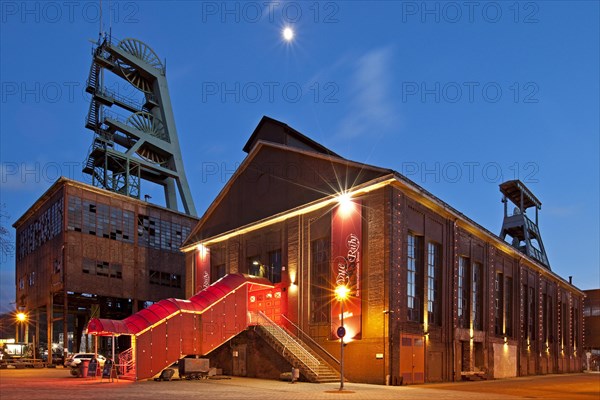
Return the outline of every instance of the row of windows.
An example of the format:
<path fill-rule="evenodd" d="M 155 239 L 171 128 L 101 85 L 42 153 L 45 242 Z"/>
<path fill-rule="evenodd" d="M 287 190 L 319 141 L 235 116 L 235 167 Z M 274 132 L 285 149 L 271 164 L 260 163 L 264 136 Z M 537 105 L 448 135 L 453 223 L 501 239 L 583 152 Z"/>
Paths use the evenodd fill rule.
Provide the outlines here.
<path fill-rule="evenodd" d="M 422 304 L 425 282 L 427 283 L 427 308 L 429 325 L 440 325 L 441 321 L 439 314 L 440 300 L 441 253 L 439 245 L 430 241 L 427 245 L 427 276 L 425 281 L 423 276 L 423 237 L 409 234 L 407 240 L 407 284 L 406 288 L 407 302 L 407 320 L 423 323 Z M 457 281 L 457 323 L 460 328 L 479 330 L 483 330 L 483 283 L 484 271 L 481 263 L 470 262 L 469 258 L 461 256 L 458 260 Z M 531 341 L 536 340 L 538 322 L 543 327 L 538 337 L 544 342 L 554 342 L 552 333 L 555 328 L 553 301 L 551 296 L 542 293 L 540 305 L 536 301 L 537 296 L 535 287 L 523 285 L 522 297 L 524 317 L 522 327 L 523 335 Z M 512 277 L 505 277 L 503 273 L 496 272 L 493 291 L 494 328 L 495 335 L 513 337 L 515 334 L 513 324 L 513 314 L 514 306 Z M 562 332 L 559 332 L 561 343 L 566 346 L 565 341 L 567 337 L 572 347 L 579 333 L 579 308 L 577 299 L 573 299 L 573 307 L 569 310 L 566 303 L 562 302 Z M 541 313 L 539 317 L 538 306 Z"/>
<path fill-rule="evenodd" d="M 110 239 L 127 243 L 133 243 L 136 224 L 134 212 L 125 210 L 102 203 L 97 203 L 74 196 L 70 196 L 68 204 L 68 216 L 67 229 L 76 232 L 81 232 L 99 237 Z M 137 220 L 138 243 L 140 246 L 172 251 L 178 251 L 183 241 L 190 233 L 191 227 L 140 214 Z"/>
<path fill-rule="evenodd" d="M 149 280 L 150 284 L 158 285 L 167 287 L 180 288 L 182 283 L 182 278 L 180 274 L 176 274 L 154 270 L 150 270 Z"/>
<path fill-rule="evenodd" d="M 427 320 L 429 325 L 441 325 L 441 263 L 442 257 L 440 244 L 431 242 L 427 243 L 427 253 L 423 251 L 423 237 L 409 234 L 407 240 L 407 270 L 406 292 L 407 298 L 407 320 L 423 323 L 423 294 L 427 292 Z M 461 256 L 458 260 L 457 283 L 457 308 L 458 326 L 465 329 L 484 330 L 484 268 L 481 263 L 471 262 L 469 258 Z M 310 319 L 312 323 L 328 323 L 330 319 L 330 306 L 331 295 L 330 286 L 329 237 L 311 241 L 310 298 Z M 538 322 L 543 327 L 538 335 L 543 342 L 553 342 L 552 332 L 555 328 L 553 302 L 552 297 L 544 293 L 540 305 L 536 301 L 537 294 L 535 288 L 524 285 L 521 300 L 523 304 L 522 334 L 530 340 L 535 340 Z M 494 277 L 493 288 L 489 294 L 492 299 L 494 332 L 499 336 L 515 337 L 516 333 L 514 327 L 514 297 L 513 278 L 498 271 Z M 567 303 L 562 303 L 562 331 L 560 335 L 562 343 L 568 337 L 572 346 L 579 333 L 579 312 L 577 299 L 574 299 L 572 309 L 567 309 Z M 424 254 L 427 260 L 427 273 L 424 277 Z M 542 321 L 538 321 L 538 306 L 540 315 Z M 591 312 L 591 306 L 587 312 Z"/>
<path fill-rule="evenodd" d="M 82 264 L 82 271 L 84 274 L 88 274 L 105 277 L 120 279 L 122 279 L 122 270 L 123 272 L 122 264 L 118 263 L 111 263 L 104 261 L 99 261 L 91 259 L 84 258 Z"/>
<path fill-rule="evenodd" d="M 18 239 L 18 249 L 17 258 L 19 261 L 45 243 L 59 234 L 62 229 L 63 202 L 62 198 L 54 203 L 38 218 L 20 231 Z"/>
<path fill-rule="evenodd" d="M 138 227 L 138 243 L 140 246 L 173 251 L 178 251 L 185 238 L 189 235 L 191 228 L 180 224 L 140 214 L 137 221 Z"/>
<path fill-rule="evenodd" d="M 67 229 L 72 231 L 85 233 L 99 237 L 120 241 L 128 243 L 133 243 L 134 235 L 133 228 L 134 216 L 133 212 L 124 210 L 101 203 L 96 203 L 70 195 L 68 205 L 68 216 Z"/>

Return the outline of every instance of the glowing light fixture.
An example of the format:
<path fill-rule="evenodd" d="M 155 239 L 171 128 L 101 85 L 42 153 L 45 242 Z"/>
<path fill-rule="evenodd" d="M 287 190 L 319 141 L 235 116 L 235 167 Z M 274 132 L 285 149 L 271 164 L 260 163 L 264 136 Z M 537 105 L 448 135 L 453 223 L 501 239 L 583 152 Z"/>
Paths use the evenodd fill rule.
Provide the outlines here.
<path fill-rule="evenodd" d="M 352 199 L 349 193 L 343 193 L 339 195 L 337 199 L 339 207 L 339 210 L 342 215 L 348 215 L 352 211 L 354 207 L 354 202 L 353 204 Z"/>
<path fill-rule="evenodd" d="M 198 250 L 201 257 L 203 259 L 207 256 L 208 250 L 208 248 L 204 245 L 202 244 L 198 244 L 197 246 L 197 250 Z"/>
<path fill-rule="evenodd" d="M 26 313 L 20 312 L 16 314 L 16 318 L 19 322 L 23 322 L 26 321 L 27 317 Z"/>
<path fill-rule="evenodd" d="M 349 295 L 350 290 L 349 289 L 346 285 L 339 285 L 334 290 L 336 298 L 338 301 L 342 301 L 347 299 Z"/>

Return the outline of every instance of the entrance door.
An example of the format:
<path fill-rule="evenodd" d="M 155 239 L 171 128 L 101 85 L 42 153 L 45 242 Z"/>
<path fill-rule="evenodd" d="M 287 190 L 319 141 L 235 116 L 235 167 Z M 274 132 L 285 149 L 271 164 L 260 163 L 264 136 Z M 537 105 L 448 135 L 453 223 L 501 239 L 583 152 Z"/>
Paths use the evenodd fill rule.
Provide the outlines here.
<path fill-rule="evenodd" d="M 247 344 L 241 344 L 234 347 L 233 352 L 233 369 L 232 374 L 235 376 L 247 376 L 247 360 L 246 356 Z"/>
<path fill-rule="evenodd" d="M 424 341 L 423 336 L 415 335 L 401 334 L 400 341 L 401 346 L 400 351 L 400 375 L 402 376 L 403 384 L 409 384 L 424 383 Z"/>

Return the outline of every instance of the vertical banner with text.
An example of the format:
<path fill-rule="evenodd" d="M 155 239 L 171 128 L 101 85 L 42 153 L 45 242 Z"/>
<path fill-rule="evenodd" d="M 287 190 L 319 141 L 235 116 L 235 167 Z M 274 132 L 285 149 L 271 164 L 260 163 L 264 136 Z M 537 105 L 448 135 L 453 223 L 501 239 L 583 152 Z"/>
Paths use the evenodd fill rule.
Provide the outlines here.
<path fill-rule="evenodd" d="M 355 200 L 339 204 L 333 211 L 331 235 L 331 259 L 333 290 L 340 285 L 345 285 L 349 290 L 348 296 L 343 305 L 344 317 L 344 325 L 346 332 L 345 339 L 361 339 L 361 319 L 361 260 L 362 222 L 361 201 Z M 336 331 L 341 324 L 341 303 L 334 297 L 331 309 L 331 339 L 337 339 Z"/>
<path fill-rule="evenodd" d="M 195 293 L 196 293 L 209 287 L 210 285 L 210 250 L 206 247 L 202 245 L 199 245 L 196 251 L 195 257 Z"/>

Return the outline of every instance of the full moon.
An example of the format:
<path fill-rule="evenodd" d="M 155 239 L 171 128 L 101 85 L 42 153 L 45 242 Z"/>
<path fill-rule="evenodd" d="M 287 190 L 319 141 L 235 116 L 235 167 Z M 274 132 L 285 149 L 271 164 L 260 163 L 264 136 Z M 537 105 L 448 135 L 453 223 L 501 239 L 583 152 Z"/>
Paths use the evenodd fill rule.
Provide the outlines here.
<path fill-rule="evenodd" d="M 294 37 L 294 31 L 289 27 L 287 27 L 283 29 L 282 34 L 285 41 L 290 42 Z"/>

